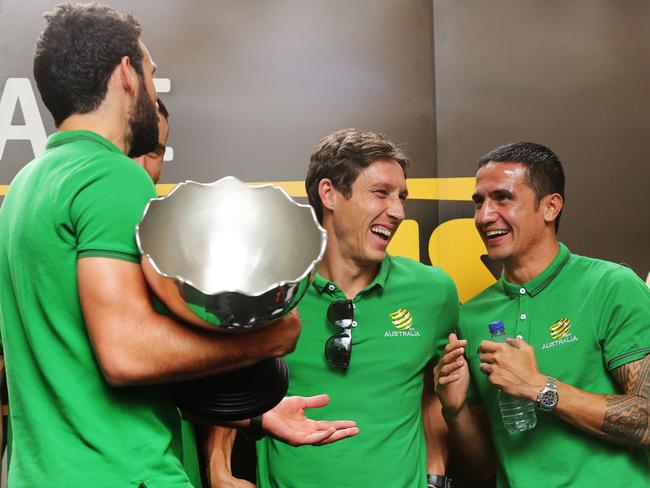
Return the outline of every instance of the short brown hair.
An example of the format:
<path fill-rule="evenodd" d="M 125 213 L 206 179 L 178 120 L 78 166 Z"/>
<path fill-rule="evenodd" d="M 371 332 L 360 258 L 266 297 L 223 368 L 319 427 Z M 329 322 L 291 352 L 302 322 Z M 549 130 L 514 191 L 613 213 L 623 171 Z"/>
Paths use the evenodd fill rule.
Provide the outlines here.
<path fill-rule="evenodd" d="M 336 131 L 322 139 L 316 147 L 311 157 L 305 184 L 309 202 L 315 210 L 318 219 L 322 224 L 323 212 L 322 204 L 318 192 L 318 187 L 321 180 L 327 178 L 331 180 L 334 188 L 348 198 L 352 195 L 352 186 L 361 171 L 375 162 L 381 160 L 394 160 L 402 167 L 405 176 L 410 162 L 404 152 L 382 134 L 374 132 L 349 128 Z"/>

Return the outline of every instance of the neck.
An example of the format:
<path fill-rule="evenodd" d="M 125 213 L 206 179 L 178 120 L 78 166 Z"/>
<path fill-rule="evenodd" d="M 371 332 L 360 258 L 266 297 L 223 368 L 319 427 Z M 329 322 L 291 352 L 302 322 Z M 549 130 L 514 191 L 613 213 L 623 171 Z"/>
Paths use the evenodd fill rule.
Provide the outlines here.
<path fill-rule="evenodd" d="M 522 285 L 532 280 L 546 269 L 556 257 L 559 251 L 559 244 L 556 237 L 545 242 L 538 244 L 523 256 L 521 256 L 511 262 L 504 262 L 504 270 L 506 278 L 509 282 Z"/>
<path fill-rule="evenodd" d="M 99 108 L 92 112 L 84 114 L 72 114 L 61 123 L 58 127 L 58 131 L 77 130 L 85 130 L 93 132 L 105 138 L 110 141 L 127 155 L 130 148 L 130 142 L 126 141 L 129 129 L 128 122 L 128 114 L 123 110 L 109 110 L 107 104 L 103 103 Z"/>
<path fill-rule="evenodd" d="M 324 258 L 319 267 L 318 273 L 324 278 L 337 284 L 348 298 L 353 298 L 374 280 L 379 270 L 380 263 L 370 263 L 366 265 L 361 264 L 343 255 L 333 246 L 328 243 Z"/>

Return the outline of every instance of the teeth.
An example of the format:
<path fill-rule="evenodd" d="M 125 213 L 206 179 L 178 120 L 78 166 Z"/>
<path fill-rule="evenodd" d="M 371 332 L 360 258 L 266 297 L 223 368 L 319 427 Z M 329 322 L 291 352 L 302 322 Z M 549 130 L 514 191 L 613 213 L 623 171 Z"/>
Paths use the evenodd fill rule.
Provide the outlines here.
<path fill-rule="evenodd" d="M 486 233 L 487 237 L 492 237 L 496 236 L 505 235 L 509 233 L 509 231 L 507 230 L 495 230 L 491 231 L 487 231 Z"/>
<path fill-rule="evenodd" d="M 379 226 L 373 226 L 372 228 L 371 226 L 371 231 L 375 233 L 381 234 L 387 237 L 390 237 L 392 233 L 391 231 L 383 227 Z"/>

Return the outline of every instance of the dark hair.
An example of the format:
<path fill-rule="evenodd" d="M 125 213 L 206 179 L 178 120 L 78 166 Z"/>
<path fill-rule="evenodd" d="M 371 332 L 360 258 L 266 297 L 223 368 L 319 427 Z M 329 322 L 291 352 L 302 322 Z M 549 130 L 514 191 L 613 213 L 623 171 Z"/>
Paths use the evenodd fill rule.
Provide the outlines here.
<path fill-rule="evenodd" d="M 157 98 L 158 111 L 165 119 L 169 119 L 169 112 L 167 108 L 160 98 Z"/>
<path fill-rule="evenodd" d="M 142 59 L 144 55 L 138 40 L 141 32 L 140 23 L 130 14 L 118 12 L 107 6 L 99 4 L 79 4 L 61 3 L 52 11 L 44 14 L 45 26 L 36 43 L 34 58 L 34 76 L 43 101 L 53 117 L 57 128 L 69 115 L 88 113 L 98 108 L 105 98 L 110 76 L 123 57 L 128 56 L 137 74 L 143 79 Z"/>
<path fill-rule="evenodd" d="M 375 162 L 381 160 L 394 160 L 402 167 L 405 176 L 409 163 L 408 159 L 400 148 L 386 138 L 383 134 L 349 128 L 336 131 L 322 139 L 316 147 L 311 157 L 305 184 L 309 202 L 313 207 L 320 222 L 322 223 L 323 213 L 322 203 L 318 193 L 318 187 L 321 180 L 328 177 L 332 182 L 333 187 L 340 192 L 348 199 L 352 193 L 352 186 L 361 171 Z"/>
<path fill-rule="evenodd" d="M 478 161 L 478 169 L 491 162 L 506 162 L 523 164 L 526 168 L 525 179 L 526 184 L 535 192 L 537 209 L 542 198 L 548 194 L 559 193 L 564 200 L 565 178 L 561 162 L 555 153 L 545 146 L 539 144 L 527 142 L 517 142 L 508 144 L 495 148 L 481 157 Z M 555 231 L 559 229 L 561 210 L 555 221 Z"/>

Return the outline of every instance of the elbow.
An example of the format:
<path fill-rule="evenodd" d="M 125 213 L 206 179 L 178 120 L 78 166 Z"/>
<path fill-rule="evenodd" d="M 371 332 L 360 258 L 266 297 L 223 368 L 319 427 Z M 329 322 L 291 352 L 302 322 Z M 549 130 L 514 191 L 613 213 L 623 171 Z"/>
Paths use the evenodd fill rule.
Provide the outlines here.
<path fill-rule="evenodd" d="M 146 383 L 148 376 L 146 371 L 142 370 L 138 362 L 125 356 L 127 354 L 112 353 L 108 354 L 97 354 L 97 360 L 101 371 L 104 378 L 108 384 L 114 387 L 122 387 Z"/>

